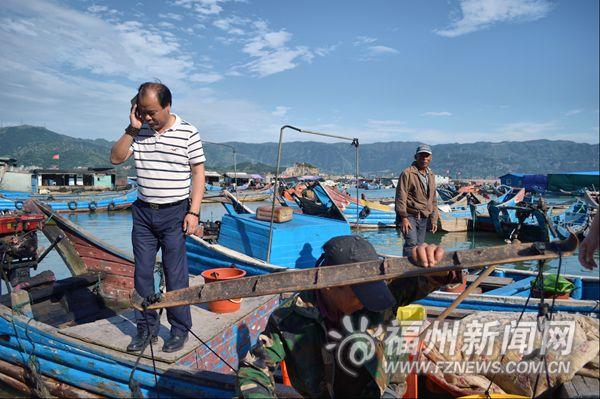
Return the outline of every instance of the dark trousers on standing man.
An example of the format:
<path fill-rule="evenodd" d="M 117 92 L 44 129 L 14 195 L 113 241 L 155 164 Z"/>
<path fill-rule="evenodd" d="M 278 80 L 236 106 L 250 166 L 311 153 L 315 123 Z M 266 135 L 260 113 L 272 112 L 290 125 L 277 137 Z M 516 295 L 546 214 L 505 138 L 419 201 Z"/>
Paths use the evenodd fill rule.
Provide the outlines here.
<path fill-rule="evenodd" d="M 162 251 L 162 260 L 167 292 L 189 287 L 189 276 L 185 245 L 185 234 L 183 230 L 183 221 L 189 208 L 188 200 L 185 200 L 170 206 L 164 206 L 158 209 L 138 199 L 132 206 L 133 224 L 132 239 L 135 262 L 134 282 L 136 291 L 143 297 L 147 297 L 155 292 L 154 283 L 154 268 L 158 249 Z M 190 306 L 180 306 L 178 307 L 167 308 L 167 319 L 171 326 L 171 332 L 178 335 L 187 334 L 187 328 L 192 328 Z M 136 317 L 138 330 L 150 327 L 152 332 L 159 327 L 158 313 L 154 310 L 147 310 L 145 319 L 141 311 L 136 311 Z"/>
<path fill-rule="evenodd" d="M 411 227 L 407 234 L 403 233 L 404 242 L 403 249 L 403 256 L 409 256 L 413 254 L 411 252 L 413 247 L 417 246 L 425 242 L 426 233 L 428 225 L 429 218 L 418 217 L 414 215 L 409 214 L 407 218 L 409 220 Z M 398 218 L 397 228 L 400 228 L 401 224 L 400 219 Z"/>

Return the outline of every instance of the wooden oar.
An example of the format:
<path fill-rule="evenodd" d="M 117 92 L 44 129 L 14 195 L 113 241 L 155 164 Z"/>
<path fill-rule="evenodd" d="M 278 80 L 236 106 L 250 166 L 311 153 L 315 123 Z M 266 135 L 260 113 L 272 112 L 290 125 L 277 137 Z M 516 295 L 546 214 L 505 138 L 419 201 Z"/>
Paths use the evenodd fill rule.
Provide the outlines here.
<path fill-rule="evenodd" d="M 306 269 L 296 269 L 268 274 L 215 282 L 168 292 L 163 295 L 154 303 L 148 303 L 134 291 L 131 298 L 132 307 L 142 309 L 145 305 L 149 309 L 153 309 L 203 303 L 218 300 L 259 296 L 279 293 L 292 292 L 400 278 L 407 278 L 465 269 L 476 269 L 488 266 L 531 260 L 539 260 L 556 258 L 561 254 L 566 256 L 577 248 L 578 239 L 572 234 L 567 240 L 550 243 L 534 243 L 526 244 L 518 243 L 446 253 L 438 266 L 430 268 L 416 266 L 406 258 L 390 257 L 381 260 Z"/>

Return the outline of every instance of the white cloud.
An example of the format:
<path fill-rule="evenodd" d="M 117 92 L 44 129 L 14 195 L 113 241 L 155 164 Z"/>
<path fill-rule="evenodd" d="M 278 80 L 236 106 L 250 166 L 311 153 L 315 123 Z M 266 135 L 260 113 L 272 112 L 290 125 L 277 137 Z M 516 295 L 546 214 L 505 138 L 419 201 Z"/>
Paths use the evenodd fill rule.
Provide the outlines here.
<path fill-rule="evenodd" d="M 452 22 L 447 28 L 434 31 L 439 35 L 447 37 L 456 37 L 465 34 L 485 29 L 497 23 L 534 21 L 544 17 L 550 12 L 553 6 L 549 1 L 545 0 L 460 0 L 461 17 Z"/>
<path fill-rule="evenodd" d="M 369 61 L 379 57 L 387 55 L 391 55 L 399 53 L 398 50 L 391 47 L 380 45 L 372 45 L 379 40 L 376 38 L 365 36 L 357 36 L 352 44 L 356 47 L 359 47 L 363 53 L 359 59 L 362 61 Z"/>
<path fill-rule="evenodd" d="M 277 106 L 273 112 L 271 114 L 277 117 L 281 117 L 285 116 L 290 109 L 289 107 L 283 106 Z"/>
<path fill-rule="evenodd" d="M 192 82 L 201 83 L 213 83 L 219 81 L 223 79 L 223 76 L 219 74 L 215 73 L 193 73 L 189 78 Z"/>
<path fill-rule="evenodd" d="M 181 21 L 183 20 L 183 16 L 180 14 L 173 13 L 169 12 L 170 13 L 159 13 L 158 15 L 160 18 L 176 20 L 177 21 Z"/>
<path fill-rule="evenodd" d="M 91 6 L 87 8 L 88 11 L 92 13 L 99 13 L 108 11 L 108 7 L 94 4 L 94 5 Z"/>
<path fill-rule="evenodd" d="M 248 23 L 248 20 L 235 16 L 230 17 L 217 19 L 218 20 L 213 21 L 213 25 L 218 28 L 230 34 L 235 35 L 244 35 L 245 31 L 242 27 Z"/>
<path fill-rule="evenodd" d="M 371 44 L 377 41 L 377 39 L 372 37 L 364 36 L 357 36 L 354 42 L 353 43 L 354 46 L 361 46 Z"/>
<path fill-rule="evenodd" d="M 574 110 L 570 110 L 565 113 L 565 116 L 570 117 L 568 116 L 573 116 L 579 114 L 583 112 L 583 110 L 579 109 L 572 109 Z"/>
<path fill-rule="evenodd" d="M 437 112 L 433 111 L 429 111 L 422 114 L 420 115 L 425 116 L 441 117 L 444 116 L 452 116 L 452 113 L 445 111 Z"/>
<path fill-rule="evenodd" d="M 527 121 L 523 122 L 519 122 L 509 123 L 502 126 L 498 129 L 498 132 L 514 137 L 527 137 L 533 135 L 538 135 L 542 133 L 546 133 L 558 130 L 560 127 L 554 122 L 530 122 Z"/>
<path fill-rule="evenodd" d="M 157 26 L 164 29 L 174 29 L 177 27 L 172 23 L 164 21 L 160 21 Z"/>
<path fill-rule="evenodd" d="M 219 4 L 227 2 L 229 0 L 174 0 L 174 4 L 194 11 L 202 16 L 219 15 L 223 9 Z"/>
<path fill-rule="evenodd" d="M 291 40 L 292 34 L 284 30 L 277 31 L 261 31 L 244 46 L 243 52 L 249 55 L 254 60 L 244 65 L 248 70 L 261 77 L 263 77 L 295 68 L 300 60 L 311 62 L 314 56 L 312 52 L 305 46 L 287 47 L 286 43 Z"/>
<path fill-rule="evenodd" d="M 390 47 L 378 45 L 376 46 L 372 46 L 368 47 L 368 48 L 370 55 L 375 56 L 389 54 L 397 54 L 398 50 L 395 49 Z"/>

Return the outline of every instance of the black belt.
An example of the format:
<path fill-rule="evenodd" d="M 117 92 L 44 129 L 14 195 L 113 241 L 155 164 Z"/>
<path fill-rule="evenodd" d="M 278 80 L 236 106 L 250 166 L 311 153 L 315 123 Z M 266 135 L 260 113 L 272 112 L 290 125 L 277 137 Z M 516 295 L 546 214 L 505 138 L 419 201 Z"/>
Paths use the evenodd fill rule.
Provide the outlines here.
<path fill-rule="evenodd" d="M 161 209 L 179 205 L 186 201 L 188 201 L 188 199 L 184 199 L 179 201 L 170 203 L 162 204 L 151 203 L 138 199 L 141 203 L 153 209 Z"/>

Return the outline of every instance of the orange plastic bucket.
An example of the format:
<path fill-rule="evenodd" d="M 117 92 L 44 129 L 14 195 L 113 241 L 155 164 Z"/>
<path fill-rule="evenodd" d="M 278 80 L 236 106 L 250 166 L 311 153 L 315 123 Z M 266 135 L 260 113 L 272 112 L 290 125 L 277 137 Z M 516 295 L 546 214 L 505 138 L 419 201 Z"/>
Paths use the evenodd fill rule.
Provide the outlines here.
<path fill-rule="evenodd" d="M 207 284 L 218 281 L 240 278 L 245 276 L 246 271 L 232 267 L 227 268 L 217 268 L 205 270 L 201 274 Z M 242 299 L 228 299 L 226 300 L 221 300 L 208 302 L 209 311 L 210 310 L 217 313 L 225 313 L 234 312 L 240 309 Z"/>

